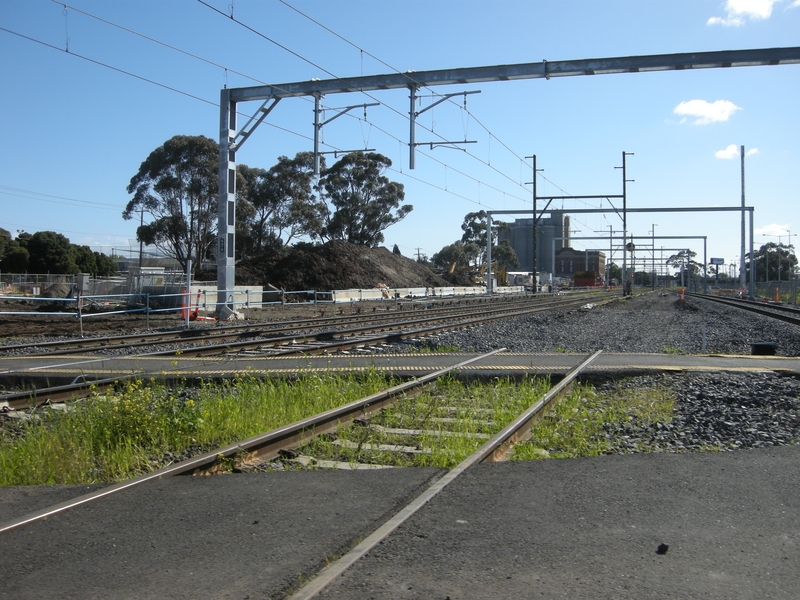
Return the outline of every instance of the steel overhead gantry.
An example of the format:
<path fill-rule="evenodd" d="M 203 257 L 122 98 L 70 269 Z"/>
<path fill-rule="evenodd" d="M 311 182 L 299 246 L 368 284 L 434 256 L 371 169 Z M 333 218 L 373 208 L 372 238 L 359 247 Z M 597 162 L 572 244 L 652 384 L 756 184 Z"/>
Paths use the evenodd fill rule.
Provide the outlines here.
<path fill-rule="evenodd" d="M 644 240 L 643 249 L 648 247 L 646 242 L 652 240 L 651 251 L 652 249 L 653 263 L 655 265 L 655 240 L 682 240 L 686 239 L 690 240 L 699 239 L 703 239 L 703 293 L 707 294 L 707 265 L 708 261 L 707 250 L 707 236 L 640 236 L 639 239 Z M 685 250 L 689 252 L 690 248 L 682 248 L 674 249 L 666 248 L 666 250 L 675 251 L 681 251 Z M 632 244 L 635 236 L 630 237 Z M 687 258 L 688 261 L 688 253 Z"/>
<path fill-rule="evenodd" d="M 642 237 L 640 239 L 663 240 L 702 239 L 704 248 L 703 254 L 704 258 L 703 275 L 704 287 L 703 294 L 707 293 L 707 236 L 651 236 L 650 238 Z M 578 240 L 582 241 L 593 240 L 610 240 L 611 248 L 613 250 L 613 237 L 609 236 L 582 236 L 574 237 L 554 237 L 552 240 L 552 256 L 553 262 L 551 266 L 551 276 L 555 278 L 555 245 L 556 241 L 570 240 Z M 621 245 L 623 252 L 627 252 L 625 241 Z M 670 250 L 688 250 L 688 248 L 680 248 L 678 249 L 667 249 Z M 630 239 L 632 244 L 635 236 L 631 235 Z M 655 248 L 653 244 L 653 253 Z M 646 243 L 643 247 L 647 247 Z"/>
<path fill-rule="evenodd" d="M 754 224 L 753 219 L 754 207 L 738 206 L 734 207 L 678 207 L 656 208 L 626 208 L 626 213 L 659 213 L 682 212 L 733 212 L 748 213 L 749 219 L 749 237 L 750 257 L 754 256 Z M 486 212 L 487 216 L 487 294 L 492 295 L 491 250 L 491 237 L 492 215 L 496 214 L 513 215 L 530 215 L 529 210 L 495 210 Z M 583 209 L 578 208 L 576 209 L 557 209 L 561 212 L 570 213 L 620 213 L 616 208 Z M 755 284 L 755 268 L 750 268 L 750 275 L 749 298 L 754 300 Z M 547 207 L 541 211 L 547 213 Z M 628 252 L 623 246 L 623 253 Z M 602 239 L 608 239 L 604 235 Z"/>
<path fill-rule="evenodd" d="M 777 48 L 653 55 L 529 63 L 426 71 L 308 81 L 283 84 L 222 89 L 220 95 L 219 178 L 217 266 L 219 307 L 229 303 L 226 294 L 233 289 L 235 270 L 235 192 L 236 152 L 282 98 L 310 96 L 314 97 L 337 93 L 350 93 L 407 88 L 413 95 L 421 87 L 530 79 L 549 79 L 558 77 L 609 74 L 793 64 L 800 64 L 800 47 Z M 246 127 L 237 133 L 237 103 L 261 100 L 263 103 Z M 413 157 L 415 146 L 410 143 L 409 151 Z"/>

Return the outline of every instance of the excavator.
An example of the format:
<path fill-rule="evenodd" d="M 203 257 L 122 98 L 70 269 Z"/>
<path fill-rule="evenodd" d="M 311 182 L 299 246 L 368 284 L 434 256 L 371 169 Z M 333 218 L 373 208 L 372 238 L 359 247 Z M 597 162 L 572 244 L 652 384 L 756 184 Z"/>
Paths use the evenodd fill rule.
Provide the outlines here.
<path fill-rule="evenodd" d="M 485 283 L 485 278 L 486 264 L 481 264 L 476 268 L 469 266 L 464 267 L 458 272 L 462 275 L 469 278 L 474 284 L 479 285 Z M 507 278 L 507 269 L 504 265 L 498 272 L 496 261 L 492 261 L 492 271 L 495 275 L 498 285 L 504 286 L 508 285 Z M 457 263 L 453 262 L 449 270 L 450 275 L 457 270 Z"/>

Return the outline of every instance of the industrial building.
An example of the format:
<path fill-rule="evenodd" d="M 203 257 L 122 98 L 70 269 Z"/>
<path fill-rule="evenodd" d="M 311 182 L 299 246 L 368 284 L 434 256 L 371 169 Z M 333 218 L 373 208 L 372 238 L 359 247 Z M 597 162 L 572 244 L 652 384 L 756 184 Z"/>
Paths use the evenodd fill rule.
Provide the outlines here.
<path fill-rule="evenodd" d="M 537 272 L 553 272 L 555 265 L 556 251 L 570 247 L 570 217 L 562 211 L 551 211 L 548 218 L 543 217 L 539 219 L 536 232 L 536 252 Z M 533 233 L 532 228 L 533 218 L 517 219 L 505 229 L 500 231 L 498 242 L 507 240 L 516 253 L 520 263 L 518 270 L 528 272 L 532 271 L 532 243 Z"/>

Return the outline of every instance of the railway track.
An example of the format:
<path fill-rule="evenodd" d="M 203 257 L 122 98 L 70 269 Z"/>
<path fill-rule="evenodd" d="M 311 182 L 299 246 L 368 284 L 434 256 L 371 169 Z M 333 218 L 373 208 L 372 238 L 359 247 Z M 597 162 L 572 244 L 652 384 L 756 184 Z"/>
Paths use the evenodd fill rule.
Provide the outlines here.
<path fill-rule="evenodd" d="M 189 353 L 203 355 L 261 346 L 295 344 L 301 339 L 310 342 L 329 340 L 333 337 L 349 337 L 377 331 L 397 330 L 437 322 L 449 322 L 481 317 L 503 317 L 514 313 L 580 305 L 597 298 L 606 298 L 608 294 L 589 292 L 575 296 L 551 297 L 527 297 L 523 299 L 504 300 L 475 304 L 437 306 L 429 307 L 425 304 L 401 305 L 404 310 L 398 311 L 315 318 L 275 323 L 234 325 L 96 337 L 8 345 L 0 347 L 0 351 L 8 353 L 22 353 L 32 356 L 50 356 L 127 351 L 162 346 L 175 346 L 183 354 Z M 169 349 L 163 355 L 175 354 L 175 350 Z M 422 310 L 408 307 L 421 306 Z"/>
<path fill-rule="evenodd" d="M 796 307 L 774 303 L 768 303 L 743 299 L 728 298 L 692 293 L 687 294 L 687 296 L 705 300 L 734 307 L 788 323 L 796 325 L 800 325 L 800 310 Z"/>
<path fill-rule="evenodd" d="M 324 424 L 320 425 L 321 435 L 315 438 L 302 434 L 285 445 L 281 445 L 277 437 L 289 437 L 293 432 L 285 427 L 252 439 L 258 444 L 263 444 L 262 449 L 257 448 L 251 456 L 243 448 L 243 444 L 250 440 L 226 448 L 226 453 L 219 459 L 217 451 L 208 453 L 207 457 L 210 461 L 207 469 L 201 467 L 199 471 L 216 472 L 229 470 L 258 471 L 271 462 L 281 461 L 289 468 L 302 468 L 304 463 L 313 468 L 352 468 L 359 463 L 366 468 L 397 466 L 397 462 L 415 464 L 415 459 L 430 456 L 436 451 L 435 436 L 429 434 L 434 430 L 453 431 L 460 434 L 464 431 L 457 428 L 453 420 L 460 421 L 462 426 L 468 427 L 467 433 L 483 435 L 458 435 L 466 439 L 474 446 L 480 446 L 479 451 L 458 462 L 457 466 L 447 472 L 428 488 L 387 521 L 382 524 L 376 520 L 370 521 L 376 528 L 371 535 L 360 530 L 350 538 L 358 540 L 367 535 L 364 540 L 337 560 L 332 559 L 327 567 L 318 572 L 315 578 L 308 581 L 308 577 L 315 577 L 314 573 L 315 569 L 303 573 L 304 580 L 308 583 L 289 597 L 294 600 L 307 599 L 313 597 L 326 587 L 329 582 L 336 580 L 368 552 L 375 552 L 377 547 L 386 547 L 395 543 L 396 538 L 386 542 L 386 546 L 379 546 L 389 534 L 394 532 L 404 523 L 402 531 L 407 531 L 409 526 L 406 520 L 413 515 L 418 515 L 412 524 L 429 523 L 421 520 L 424 515 L 417 512 L 449 484 L 475 464 L 492 460 L 502 459 L 502 451 L 497 457 L 487 458 L 481 457 L 480 452 L 499 436 L 495 432 L 500 425 L 491 409 L 473 406 L 468 410 L 454 402 L 441 403 L 437 410 L 431 412 L 428 421 L 415 422 L 419 409 L 415 413 L 413 406 L 418 403 L 415 394 L 419 393 L 421 398 L 428 393 L 416 387 L 406 389 L 398 395 L 396 403 L 378 408 L 378 404 L 384 400 L 376 395 L 367 400 L 367 404 L 356 409 L 352 418 L 341 418 L 342 426 L 323 431 Z M 6 533 L 5 528 L 9 526 L 19 529 L 40 520 L 55 517 L 62 512 L 107 497 L 101 493 L 99 498 L 82 497 L 63 505 L 57 505 L 40 512 L 40 517 L 36 519 L 36 512 L 15 521 L 22 521 L 27 518 L 35 519 L 27 522 L 0 524 L 0 534 Z M 754 394 L 750 387 L 739 384 L 734 388 L 732 383 L 728 389 L 720 388 L 721 383 L 714 375 L 712 379 L 703 380 L 710 390 L 715 392 L 721 406 L 725 407 L 731 403 L 729 398 L 737 397 L 733 391 L 747 388 L 748 392 L 743 392 L 742 400 L 733 402 L 735 411 L 747 403 L 747 397 Z M 706 430 L 713 419 L 706 406 L 708 397 L 700 395 L 696 400 L 699 410 L 695 414 L 697 418 L 685 421 L 696 423 L 696 433 L 687 433 L 684 439 L 682 430 L 676 430 L 676 438 L 685 441 L 697 435 L 700 430 Z M 771 413 L 766 416 L 765 424 L 753 426 L 753 420 L 743 415 L 741 428 L 749 431 L 759 430 L 753 435 L 758 435 L 775 419 L 773 411 L 765 411 Z M 733 420 L 716 409 L 713 413 L 719 422 L 716 432 L 729 429 L 734 425 Z M 63 521 L 57 520 L 18 534 L 26 536 L 47 527 L 55 529 L 63 526 L 64 522 L 70 523 L 70 518 Z M 524 435 L 529 426 L 524 426 L 509 436 L 505 442 L 505 453 L 514 451 L 514 437 L 519 434 Z M 515 420 L 528 419 L 535 419 L 537 414 L 542 414 L 543 405 L 538 411 L 528 410 L 520 413 Z M 135 485 L 127 485 L 121 482 L 121 490 L 113 490 L 113 485 L 102 493 L 113 494 L 135 488 Z M 490 529 L 496 522 L 497 517 L 493 513 L 496 509 L 495 505 L 487 502 L 486 511 L 491 514 Z M 150 482 L 170 476 L 170 474 L 158 474 L 154 471 L 143 483 Z M 615 434 L 627 439 L 631 434 L 625 422 L 625 429 L 620 428 Z M 605 495 L 597 505 L 598 512 L 608 508 Z M 312 500 L 310 513 L 302 513 L 301 517 L 304 524 L 307 514 L 314 515 L 317 508 Z M 119 504 L 105 503 L 109 506 L 125 507 L 126 503 L 121 495 L 117 495 Z M 663 478 L 656 480 L 654 488 L 656 494 L 663 487 Z M 578 549 L 585 547 L 584 532 L 580 532 L 581 536 L 578 540 Z M 787 394 L 782 391 L 768 394 L 764 397 L 783 397 Z M 632 480 L 628 477 L 620 480 L 617 485 L 625 487 Z M 286 519 L 286 515 L 276 508 L 275 519 Z M 506 486 L 495 483 L 491 489 L 505 490 Z M 341 546 L 331 546 L 331 552 L 341 553 Z M 653 427 L 654 435 L 664 435 L 660 425 L 657 430 Z M 547 395 L 555 393 L 553 389 L 535 403 L 544 402 Z M 754 410 L 764 412 L 763 407 L 754 403 Z M 437 385 L 437 380 L 433 379 L 422 385 Z M 291 521 L 291 527 L 301 530 L 296 521 Z M 534 504 L 529 510 L 538 510 L 543 506 Z M 578 513 L 575 519 L 581 519 L 587 512 Z M 611 496 L 612 500 L 619 495 L 616 488 Z M 17 538 L 12 536 L 6 540 L 13 544 Z M 237 529 L 236 542 L 243 538 Z M 558 515 L 563 514 L 562 507 L 557 505 Z M 139 491 L 149 495 L 148 488 L 143 488 Z M 424 527 L 420 532 L 428 534 L 430 530 Z M 677 545 L 671 549 L 673 553 L 680 549 Z M 467 502 L 475 502 L 474 498 L 468 496 Z M 279 505 L 283 498 L 278 497 L 275 502 Z M 282 539 L 289 540 L 292 535 L 285 535 Z M 74 544 L 73 539 L 68 539 L 66 544 Z M 178 469 L 183 463 L 170 466 Z M 381 456 L 385 456 L 389 459 L 384 463 Z M 681 521 L 676 521 L 677 532 Z M 352 448 L 353 442 L 361 448 Z M 489 469 L 482 472 L 498 471 L 495 469 Z M 455 513 L 444 511 L 445 516 Z M 276 538 L 275 544 L 284 543 Z M 550 401 L 550 407 L 555 400 L 553 396 Z M 712 456 L 725 456 L 722 452 Z M 763 376 L 759 375 L 757 379 L 762 382 Z M 317 428 L 307 423 L 317 433 Z M 181 474 L 191 474 L 190 469 Z M 264 517 L 256 515 L 264 523 Z M 334 454 L 326 453 L 333 448 Z M 241 479 L 263 479 L 258 477 Z M 431 559 L 425 556 L 423 562 Z M 514 428 L 510 425 L 503 430 Z M 459 518 L 469 518 L 459 514 Z M 354 453 L 348 456 L 345 451 Z M 488 432 L 489 426 L 495 428 Z M 491 435 L 491 439 L 482 436 Z M 472 477 L 478 477 L 474 471 Z M 624 539 L 625 543 L 629 543 L 629 539 Z M 163 548 L 159 546 L 159 551 L 163 552 Z M 326 589 L 324 593 L 333 593 Z M 339 417 L 332 417 L 332 422 Z M 500 469 L 504 474 L 507 469 Z M 48 538 L 44 543 L 51 543 Z M 472 516 L 468 520 L 473 523 Z M 525 488 L 529 495 L 531 491 Z M 411 407 L 404 407 L 406 403 Z M 330 477 L 330 473 L 323 476 Z M 15 529 L 8 529 L 9 533 Z M 415 581 L 415 588 L 419 589 Z"/>
<path fill-rule="evenodd" d="M 587 300 L 597 297 L 581 295 L 535 302 L 515 302 L 496 309 L 481 308 L 455 311 L 447 310 L 434 315 L 426 315 L 402 320 L 377 320 L 356 326 L 334 329 L 310 330 L 294 329 L 287 335 L 277 335 L 273 328 L 271 337 L 252 337 L 262 334 L 261 330 L 246 329 L 222 334 L 237 337 L 235 341 L 207 340 L 205 344 L 130 355 L 137 357 L 166 357 L 180 355 L 184 357 L 198 357 L 247 352 L 247 357 L 276 357 L 297 354 L 311 354 L 330 353 L 357 347 L 378 346 L 427 336 L 450 329 L 476 326 L 495 320 L 511 318 L 554 309 L 575 308 L 585 305 Z M 117 382 L 135 377 L 146 377 L 149 373 L 136 373 L 101 379 L 84 378 L 71 384 L 10 393 L 0 395 L 0 401 L 12 409 L 17 409 L 82 397 L 94 391 L 101 392 L 114 386 Z M 61 364 L 48 364 L 49 369 L 64 366 L 79 368 L 102 359 L 88 358 Z M 28 369 L 6 370 L 0 374 L 7 378 L 40 367 Z M 153 341 L 144 342 L 133 336 L 137 341 L 127 344 L 127 349 L 136 348 L 143 344 L 151 346 Z M 54 352 L 44 355 L 49 357 L 62 354 Z M 174 340 L 162 342 L 174 344 Z M 67 340 L 69 345 L 76 340 Z M 69 349 L 69 355 L 76 350 Z M 173 332 L 179 335 L 186 332 Z"/>
<path fill-rule="evenodd" d="M 19 529 L 89 503 L 97 501 L 156 480 L 178 475 L 209 475 L 227 470 L 232 460 L 241 466 L 286 456 L 297 464 L 297 456 L 316 439 L 333 434 L 338 430 L 358 421 L 360 428 L 366 422 L 403 398 L 453 372 L 504 350 L 498 349 L 345 405 L 257 436 L 196 456 L 190 459 L 134 478 L 24 516 L 0 525 L 0 535 Z M 505 460 L 515 444 L 528 438 L 531 426 L 546 408 L 568 391 L 571 385 L 601 352 L 598 351 L 580 362 L 560 381 L 535 402 L 506 423 L 493 435 L 477 436 L 471 438 L 482 442 L 479 448 L 470 454 L 402 511 L 403 519 L 410 516 L 409 507 L 416 505 L 415 511 L 470 466 L 481 462 Z M 394 517 L 391 529 L 380 528 L 384 537 L 400 523 Z M 358 546 L 364 551 L 378 542 L 373 540 L 366 546 L 371 537 Z M 398 450 L 399 444 L 395 444 L 392 452 L 409 452 L 410 448 Z M 428 422 L 438 424 L 441 437 L 443 420 Z M 413 435 L 407 431 L 394 433 L 403 436 Z M 417 453 L 425 454 L 425 447 L 419 447 Z"/>

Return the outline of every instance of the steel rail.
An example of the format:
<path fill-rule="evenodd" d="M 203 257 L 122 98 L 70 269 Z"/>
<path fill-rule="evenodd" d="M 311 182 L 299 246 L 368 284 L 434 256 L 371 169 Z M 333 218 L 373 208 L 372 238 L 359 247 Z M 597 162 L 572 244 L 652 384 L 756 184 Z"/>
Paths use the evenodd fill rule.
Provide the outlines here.
<path fill-rule="evenodd" d="M 796 325 L 800 325 L 800 317 L 784 314 L 774 311 L 779 310 L 788 310 L 797 314 L 798 311 L 784 307 L 779 307 L 776 305 L 767 305 L 754 301 L 749 301 L 745 303 L 737 299 L 727 299 L 699 294 L 691 293 L 687 296 L 714 302 L 734 307 L 788 323 Z"/>
<path fill-rule="evenodd" d="M 376 335 L 359 337 L 348 340 L 335 340 L 313 346 L 297 345 L 265 353 L 267 357 L 283 357 L 295 354 L 316 354 L 383 343 L 395 343 L 403 340 L 432 334 L 451 329 L 475 326 L 493 321 L 522 316 L 547 310 L 552 307 L 535 306 L 524 310 L 482 316 L 478 318 L 463 320 L 404 331 L 392 331 Z M 22 409 L 42 405 L 48 402 L 58 402 L 85 397 L 93 391 L 103 391 L 111 388 L 117 382 L 133 378 L 161 375 L 161 371 L 155 372 L 142 371 L 117 377 L 18 392 L 0 395 L 0 401 L 11 408 Z M 235 350 L 285 345 L 297 340 L 298 335 L 252 341 L 243 341 L 209 347 L 200 347 L 181 350 L 180 355 L 185 357 L 194 356 L 217 355 Z M 305 341 L 327 339 L 336 334 L 350 334 L 367 331 L 373 328 L 356 328 L 349 330 L 322 333 L 305 337 Z M 44 368 L 55 368 L 90 364 L 104 358 L 33 368 L 40 370 Z M 136 355 L 130 358 L 177 355 L 177 351 L 172 350 L 165 352 L 155 352 Z M 557 306 L 566 308 L 582 305 L 586 299 L 572 299 Z M 3 375 L 20 374 L 34 369 L 4 370 Z M 416 324 L 440 320 L 435 317 L 411 322 Z M 169 374 L 176 377 L 181 373 L 173 369 Z M 615 296 L 605 301 L 609 302 L 619 298 Z M 405 325 L 410 322 L 402 322 L 398 325 Z"/>
<path fill-rule="evenodd" d="M 145 373 L 137 373 L 95 380 L 86 380 L 82 382 L 65 385 L 11 393 L 0 395 L 0 404 L 14 410 L 28 409 L 49 403 L 61 403 L 82 398 L 93 392 L 103 393 L 112 388 L 120 382 L 139 377 L 145 377 Z"/>
<path fill-rule="evenodd" d="M 268 335 L 311 328 L 321 328 L 327 325 L 338 326 L 349 323 L 359 323 L 389 320 L 389 313 L 378 313 L 314 318 L 292 321 L 286 321 L 191 329 L 179 329 L 157 332 L 148 332 L 90 338 L 82 338 L 0 346 L 0 352 L 26 350 L 34 348 L 42 349 L 43 352 L 32 353 L 28 356 L 50 356 L 70 354 L 75 351 L 114 350 L 163 344 L 204 342 L 210 340 L 228 339 L 240 337 L 251 337 L 264 334 Z M 462 306 L 442 306 L 424 309 L 426 313 L 478 313 L 485 309 L 466 305 Z M 489 302 L 499 306 L 493 310 L 502 310 L 515 305 L 526 305 L 533 301 L 541 306 L 559 304 L 559 299 L 550 298 L 539 301 L 533 298 L 522 300 L 513 300 L 500 307 L 501 302 Z M 584 297 L 591 297 L 598 293 L 591 293 Z"/>
<path fill-rule="evenodd" d="M 393 329 L 388 333 L 345 341 L 340 339 L 320 346 L 285 350 L 274 352 L 269 356 L 279 356 L 298 353 L 318 353 L 338 349 L 375 344 L 383 342 L 392 342 L 449 329 L 467 327 L 501 319 L 512 318 L 555 308 L 571 308 L 585 304 L 586 298 L 571 299 L 556 306 L 538 306 L 512 311 L 498 309 L 489 313 L 481 311 L 482 316 L 473 319 L 461 320 L 463 315 L 430 317 L 412 320 L 324 332 L 303 336 L 303 341 L 329 340 L 335 336 L 341 337 L 379 330 Z M 248 340 L 219 345 L 191 348 L 180 350 L 181 356 L 203 356 L 220 354 L 236 350 L 297 343 L 300 336 L 294 335 L 258 340 Z M 405 327 L 443 321 L 454 321 L 441 325 L 405 331 L 398 331 Z M 149 356 L 173 356 L 178 351 L 170 351 L 150 353 Z"/>
<path fill-rule="evenodd" d="M 729 303 L 734 306 L 740 306 L 751 305 L 775 311 L 791 313 L 796 314 L 800 314 L 800 307 L 795 305 L 779 303 L 767 300 L 752 300 L 745 298 L 740 298 L 713 296 L 705 294 L 690 293 L 689 295 L 721 302 Z"/>
<path fill-rule="evenodd" d="M 152 481 L 176 475 L 213 472 L 220 459 L 233 457 L 242 452 L 267 459 L 277 457 L 280 449 L 308 441 L 321 434 L 334 430 L 342 424 L 349 422 L 368 411 L 373 412 L 392 402 L 398 395 L 435 380 L 447 374 L 505 350 L 501 348 L 472 358 L 355 401 L 345 405 L 221 448 L 194 457 L 181 462 L 107 487 L 23 516 L 0 525 L 0 535 L 19 529 L 89 503 Z"/>
<path fill-rule="evenodd" d="M 602 351 L 597 351 L 571 370 L 564 379 L 510 424 L 490 439 L 480 448 L 435 482 L 382 525 L 338 560 L 325 567 L 319 574 L 290 596 L 288 600 L 309 600 L 315 596 L 373 548 L 384 540 L 394 531 L 470 467 L 480 463 L 501 460 L 508 454 L 514 443 L 530 437 L 530 426 L 535 418 L 556 398 L 565 393 L 575 380 Z"/>

